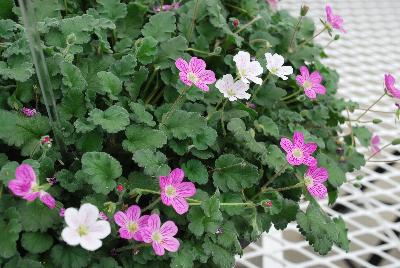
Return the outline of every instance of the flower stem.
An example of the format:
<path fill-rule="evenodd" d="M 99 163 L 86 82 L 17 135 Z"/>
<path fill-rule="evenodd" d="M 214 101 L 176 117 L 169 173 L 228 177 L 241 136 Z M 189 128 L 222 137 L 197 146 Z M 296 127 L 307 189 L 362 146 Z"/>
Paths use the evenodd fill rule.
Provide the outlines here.
<path fill-rule="evenodd" d="M 282 98 L 282 99 L 280 100 L 285 101 L 297 96 L 297 95 L 301 94 L 302 90 L 303 91 L 301 87 L 300 89 L 291 94 L 287 96 Z"/>
<path fill-rule="evenodd" d="M 263 192 L 275 191 L 280 192 L 293 189 L 300 188 L 304 186 L 304 182 L 300 182 L 294 185 L 289 186 L 280 188 L 266 188 Z"/>
<path fill-rule="evenodd" d="M 317 37 L 327 30 L 329 28 L 325 25 L 323 29 L 319 32 L 309 39 L 300 43 L 299 48 L 303 47 L 304 46 L 312 41 Z"/>
<path fill-rule="evenodd" d="M 390 114 L 394 114 L 394 112 L 386 111 L 381 111 L 369 109 L 359 108 L 355 108 L 355 110 L 367 111 L 371 112 L 380 113 Z"/>
<path fill-rule="evenodd" d="M 196 1 L 193 13 L 192 20 L 191 24 L 189 29 L 188 38 L 187 38 L 189 42 L 190 42 L 194 29 L 197 16 L 197 14 L 199 6 L 200 0 L 196 0 Z"/>
<path fill-rule="evenodd" d="M 391 146 L 392 144 L 393 143 L 389 143 L 387 144 L 382 147 L 377 151 L 374 153 L 368 158 L 367 159 L 366 161 L 368 161 L 374 157 L 382 151 L 387 148 Z"/>
<path fill-rule="evenodd" d="M 142 212 L 146 211 L 151 209 L 160 202 L 161 198 L 159 197 L 157 198 L 151 203 L 142 210 Z"/>
<path fill-rule="evenodd" d="M 389 160 L 367 160 L 367 162 L 383 163 L 390 163 L 399 162 L 400 160 L 400 159 L 393 159 Z"/>
<path fill-rule="evenodd" d="M 303 16 L 299 16 L 299 17 L 298 21 L 294 29 L 289 45 L 288 49 L 290 50 L 288 51 L 292 51 L 293 46 L 297 31 L 300 29 L 300 25 L 303 19 Z"/>
<path fill-rule="evenodd" d="M 196 52 L 202 54 L 204 54 L 208 56 L 213 56 L 216 54 L 213 52 L 209 52 L 200 50 L 193 48 L 187 48 L 186 51 L 191 51 Z"/>
<path fill-rule="evenodd" d="M 220 206 L 246 206 L 255 207 L 255 204 L 251 202 L 247 202 L 245 203 L 219 203 Z M 189 203 L 189 205 L 194 206 L 198 206 L 202 204 L 201 202 L 199 203 Z"/>
<path fill-rule="evenodd" d="M 189 87 L 186 87 L 181 93 L 178 97 L 173 104 L 171 108 L 163 118 L 161 121 L 161 124 L 165 124 L 168 120 L 171 115 L 176 109 L 178 107 L 176 107 L 180 101 L 186 93 L 188 91 Z"/>
<path fill-rule="evenodd" d="M 352 146 L 353 148 L 355 145 L 355 140 L 353 131 L 352 124 L 350 120 L 350 113 L 348 107 L 346 107 L 346 109 L 348 120 L 348 126 L 350 130 L 350 131 Z"/>
<path fill-rule="evenodd" d="M 244 25 L 236 31 L 233 33 L 238 34 L 239 34 L 239 33 L 252 25 L 252 24 L 261 19 L 261 16 L 258 15 L 246 24 Z"/>
<path fill-rule="evenodd" d="M 263 189 L 266 189 L 268 185 L 269 185 L 279 176 L 286 170 L 289 164 L 286 162 L 284 166 L 267 181 L 269 182 L 266 182 L 261 188 L 263 192 Z"/>
<path fill-rule="evenodd" d="M 147 94 L 146 93 L 148 90 L 157 73 L 159 69 L 157 66 L 153 71 L 151 75 L 150 76 L 149 80 L 148 80 L 144 89 L 143 94 Z M 148 104 L 153 97 L 157 91 L 157 89 L 156 87 L 150 95 L 145 102 L 145 104 Z"/>
<path fill-rule="evenodd" d="M 384 94 L 380 96 L 377 100 L 368 107 L 356 120 L 357 121 L 361 118 L 374 106 L 386 95 L 386 92 L 384 92 Z"/>
<path fill-rule="evenodd" d="M 225 136 L 227 135 L 224 123 L 224 109 L 226 104 L 228 100 L 229 99 L 226 99 L 223 104 L 221 110 L 221 125 L 224 137 Z"/>

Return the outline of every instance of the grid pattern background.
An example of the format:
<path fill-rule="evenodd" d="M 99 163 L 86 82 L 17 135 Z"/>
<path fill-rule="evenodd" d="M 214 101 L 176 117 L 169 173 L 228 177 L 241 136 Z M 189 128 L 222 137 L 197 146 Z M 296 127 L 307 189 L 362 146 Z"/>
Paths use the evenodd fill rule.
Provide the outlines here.
<path fill-rule="evenodd" d="M 400 268 L 400 162 L 387 163 L 379 162 L 370 162 L 358 174 L 347 174 L 348 180 L 354 180 L 357 175 L 363 175 L 360 188 L 356 188 L 350 182 L 343 185 L 337 204 L 330 208 L 325 201 L 323 205 L 326 212 L 332 215 L 341 215 L 345 220 L 349 229 L 349 237 L 352 242 L 349 254 L 334 246 L 332 253 L 322 257 L 313 251 L 298 232 L 295 224 L 291 224 L 283 233 L 272 230 L 257 242 L 250 245 L 242 258 L 237 258 L 237 268 L 326 268 L 369 268 L 373 267 Z M 339 92 L 340 96 L 357 101 L 365 109 L 383 93 L 383 77 L 385 73 L 390 73 L 400 78 L 400 0 L 329 0 L 333 10 L 344 18 L 347 34 L 342 35 L 340 40 L 333 43 L 326 50 L 330 58 L 324 62 L 338 71 L 341 77 Z M 374 133 L 380 135 L 382 145 L 389 143 L 394 138 L 399 137 L 399 131 L 393 114 L 385 113 L 370 113 L 362 118 L 367 121 L 378 117 L 385 122 L 378 125 L 367 125 Z M 309 16 L 313 17 L 318 24 L 319 17 L 325 18 L 325 0 L 281 0 L 280 8 L 288 9 L 296 15 L 302 3 L 310 6 Z M 400 158 L 398 148 L 392 146 L 372 159 L 376 161 Z M 380 111 L 395 111 L 395 104 L 393 99 L 386 97 L 373 109 Z M 317 41 L 324 45 L 330 41 L 327 35 L 318 37 Z M 370 154 L 369 150 L 364 150 L 366 157 Z M 357 112 L 350 117 L 356 118 Z"/>

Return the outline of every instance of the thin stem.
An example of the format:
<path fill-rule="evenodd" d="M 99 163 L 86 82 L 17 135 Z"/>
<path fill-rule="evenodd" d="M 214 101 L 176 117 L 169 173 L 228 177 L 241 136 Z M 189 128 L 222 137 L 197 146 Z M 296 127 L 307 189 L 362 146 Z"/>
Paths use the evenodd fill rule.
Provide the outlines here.
<path fill-rule="evenodd" d="M 368 110 L 363 108 L 355 108 L 355 110 L 367 111 L 371 112 L 382 113 L 390 114 L 394 114 L 396 112 L 385 111 L 381 111 L 369 109 Z"/>
<path fill-rule="evenodd" d="M 355 140 L 353 131 L 352 124 L 350 120 L 350 113 L 348 107 L 346 107 L 346 109 L 348 120 L 348 124 L 350 131 L 352 145 L 354 148 L 355 144 Z"/>
<path fill-rule="evenodd" d="M 36 144 L 32 151 L 30 155 L 31 160 L 38 147 L 40 143 L 40 141 L 37 143 Z"/>
<path fill-rule="evenodd" d="M 226 132 L 225 126 L 224 123 L 224 109 L 226 104 L 228 100 L 229 99 L 226 99 L 221 109 L 221 125 L 223 133 L 223 134 L 225 137 L 227 133 Z"/>
<path fill-rule="evenodd" d="M 65 14 L 66 16 L 68 12 L 67 9 L 68 9 L 67 0 L 64 0 L 64 1 Z"/>
<path fill-rule="evenodd" d="M 223 102 L 224 98 L 225 97 L 221 97 L 221 98 L 215 107 L 215 111 L 214 111 L 207 115 L 206 120 L 208 121 L 211 117 L 211 116 L 217 112 L 218 110 L 219 105 Z"/>
<path fill-rule="evenodd" d="M 238 163 L 228 166 L 220 168 L 211 169 L 209 172 L 219 171 L 222 170 L 237 166 L 241 166 L 245 164 L 245 162 L 243 161 L 239 163 Z"/>
<path fill-rule="evenodd" d="M 400 159 L 394 159 L 390 160 L 367 160 L 367 162 L 383 163 L 388 163 L 399 162 L 400 160 Z"/>
<path fill-rule="evenodd" d="M 244 30 L 250 26 L 257 21 L 261 19 L 261 16 L 258 15 L 246 24 L 244 25 L 233 33 L 237 34 Z"/>
<path fill-rule="evenodd" d="M 384 92 L 384 94 L 380 96 L 377 100 L 368 107 L 356 120 L 358 121 L 361 118 L 374 106 L 386 95 L 386 92 Z"/>
<path fill-rule="evenodd" d="M 142 212 L 147 211 L 153 208 L 154 206 L 160 202 L 161 198 L 159 197 L 156 199 L 142 210 Z"/>
<path fill-rule="evenodd" d="M 309 39 L 300 43 L 299 48 L 300 48 L 307 44 L 313 40 L 324 32 L 329 28 L 325 25 L 323 29 L 319 32 Z"/>
<path fill-rule="evenodd" d="M 200 0 L 196 0 L 195 7 L 193 12 L 192 21 L 189 29 L 188 40 L 190 42 L 194 29 L 195 25 L 196 17 L 197 19 L 197 14 L 199 6 Z"/>
<path fill-rule="evenodd" d="M 173 104 L 171 108 L 167 113 L 165 117 L 163 117 L 162 121 L 161 119 L 161 124 L 165 124 L 169 118 L 172 112 L 174 112 L 176 109 L 176 107 L 180 101 L 186 93 L 188 91 L 189 87 L 186 87 L 178 97 Z"/>
<path fill-rule="evenodd" d="M 153 71 L 148 81 L 147 82 L 143 92 L 143 94 L 147 94 L 146 93 L 148 90 L 157 73 L 159 69 L 157 66 Z M 153 94 L 151 94 L 151 96 L 147 99 L 145 103 L 148 104 L 148 103 L 151 99 L 150 97 L 152 97 Z M 158 88 L 154 89 L 157 90 L 157 89 Z"/>
<path fill-rule="evenodd" d="M 225 5 L 232 8 L 237 10 L 244 14 L 250 16 L 251 18 L 251 16 L 248 12 L 248 11 L 244 9 L 234 5 L 228 3 L 224 3 L 224 5 Z"/>
<path fill-rule="evenodd" d="M 286 170 L 289 164 L 286 162 L 284 166 L 268 180 L 269 181 L 265 183 L 261 188 L 262 189 L 266 189 L 268 185 L 269 185 L 279 176 Z"/>
<path fill-rule="evenodd" d="M 368 161 L 372 158 L 374 157 L 382 151 L 392 145 L 392 143 L 389 143 L 387 144 L 382 147 L 377 151 L 374 153 L 368 158 L 367 159 L 366 161 Z"/>
<path fill-rule="evenodd" d="M 255 204 L 251 202 L 248 202 L 244 203 L 221 203 L 218 205 L 223 206 L 246 206 L 255 207 Z M 203 203 L 187 203 L 191 206 L 198 206 L 202 204 Z"/>
<path fill-rule="evenodd" d="M 216 54 L 213 52 L 209 52 L 196 49 L 192 48 L 187 48 L 186 51 L 191 51 L 196 52 L 202 54 L 204 54 L 208 56 L 213 56 Z"/>
<path fill-rule="evenodd" d="M 265 192 L 274 191 L 280 192 L 289 190 L 303 187 L 304 186 L 304 182 L 300 182 L 294 185 L 289 186 L 280 188 L 269 188 L 265 189 L 264 193 Z"/>
<path fill-rule="evenodd" d="M 301 87 L 300 89 L 296 91 L 290 95 L 287 96 L 282 98 L 281 100 L 284 101 L 288 100 L 300 94 L 301 94 L 302 90 L 303 91 Z"/>
<path fill-rule="evenodd" d="M 297 31 L 299 30 L 301 22 L 302 22 L 303 18 L 303 16 L 300 16 L 296 25 L 293 32 L 290 42 L 289 47 L 289 51 L 291 51 L 293 46 Z"/>

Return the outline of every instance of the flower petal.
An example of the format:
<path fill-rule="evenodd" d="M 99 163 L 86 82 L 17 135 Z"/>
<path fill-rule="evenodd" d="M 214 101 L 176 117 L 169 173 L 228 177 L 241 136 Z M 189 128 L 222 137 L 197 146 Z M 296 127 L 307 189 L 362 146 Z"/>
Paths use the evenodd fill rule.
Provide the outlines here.
<path fill-rule="evenodd" d="M 40 192 L 29 192 L 25 194 L 21 197 L 24 199 L 28 201 L 33 201 L 40 196 Z"/>
<path fill-rule="evenodd" d="M 189 206 L 186 200 L 186 199 L 182 198 L 184 197 L 179 197 L 179 196 L 172 199 L 172 205 L 176 212 L 180 215 L 181 215 L 187 212 L 189 208 Z"/>
<path fill-rule="evenodd" d="M 311 143 L 307 143 L 302 146 L 302 149 L 305 154 L 311 154 L 315 152 L 317 150 L 318 146 L 316 143 L 312 142 Z"/>
<path fill-rule="evenodd" d="M 80 243 L 81 239 L 77 231 L 74 229 L 70 227 L 65 227 L 62 232 L 61 235 L 62 239 L 69 245 L 74 246 L 78 245 Z"/>
<path fill-rule="evenodd" d="M 307 189 L 313 197 L 319 198 L 320 199 L 324 199 L 326 197 L 327 193 L 327 189 L 323 184 L 317 183 L 312 186 L 307 188 Z"/>
<path fill-rule="evenodd" d="M 108 221 L 100 220 L 89 226 L 89 231 L 91 235 L 95 237 L 100 239 L 104 239 L 106 237 L 111 233 L 111 229 L 110 224 Z"/>
<path fill-rule="evenodd" d="M 28 164 L 22 164 L 16 168 L 16 173 L 15 171 L 16 179 L 19 180 L 26 182 L 36 182 L 36 175 L 32 167 Z"/>
<path fill-rule="evenodd" d="M 322 183 L 326 181 L 328 179 L 329 175 L 327 169 L 323 167 L 318 167 L 314 166 L 316 167 L 309 167 L 308 172 L 307 170 L 307 175 L 312 177 L 314 183 Z"/>
<path fill-rule="evenodd" d="M 315 71 L 310 75 L 309 80 L 314 84 L 320 84 L 322 80 L 322 76 L 321 75 L 318 71 Z"/>
<path fill-rule="evenodd" d="M 327 94 L 326 93 L 326 89 L 323 85 L 319 84 L 316 84 L 312 86 L 312 90 L 316 91 L 315 92 L 315 93 L 323 95 Z"/>
<path fill-rule="evenodd" d="M 176 168 L 170 172 L 169 176 L 171 179 L 172 184 L 178 183 L 182 182 L 182 181 L 184 177 L 184 172 L 183 170 L 179 168 Z"/>
<path fill-rule="evenodd" d="M 99 216 L 99 211 L 97 207 L 89 203 L 82 204 L 79 210 L 79 217 L 81 221 L 81 223 L 85 223 L 86 225 L 90 225 L 97 221 L 97 220 Z"/>
<path fill-rule="evenodd" d="M 179 247 L 180 247 L 180 243 L 176 238 L 172 237 L 167 237 L 163 239 L 162 245 L 167 251 L 174 252 L 178 251 Z"/>
<path fill-rule="evenodd" d="M 172 203 L 172 199 L 166 195 L 165 191 L 162 191 L 161 193 L 161 197 L 162 203 L 166 205 L 166 206 L 170 206 Z"/>
<path fill-rule="evenodd" d="M 146 243 L 151 243 L 152 241 L 152 236 L 153 232 L 148 228 L 144 228 L 141 232 L 142 240 Z"/>
<path fill-rule="evenodd" d="M 22 196 L 26 195 L 29 191 L 31 187 L 31 183 L 30 182 L 26 183 L 25 181 L 17 180 L 19 179 L 15 179 L 10 181 L 9 180 L 8 187 L 14 195 L 18 196 Z"/>
<path fill-rule="evenodd" d="M 305 156 L 303 159 L 302 163 L 307 166 L 315 166 L 319 163 L 318 162 L 314 157 L 310 156 Z"/>
<path fill-rule="evenodd" d="M 301 147 L 299 148 L 303 147 L 304 141 L 304 137 L 303 133 L 299 131 L 295 131 L 293 137 L 294 148 L 295 147 Z"/>
<path fill-rule="evenodd" d="M 293 148 L 293 144 L 291 140 L 285 137 L 283 138 L 281 138 L 280 143 L 281 148 L 286 152 L 288 153 L 292 152 Z"/>
<path fill-rule="evenodd" d="M 246 77 L 251 81 L 255 83 L 255 84 L 262 85 L 263 81 L 262 79 L 258 77 L 253 76 L 251 77 Z"/>
<path fill-rule="evenodd" d="M 191 83 L 193 82 L 189 80 L 187 76 L 187 73 L 181 72 L 179 74 L 180 79 L 184 84 L 188 86 L 192 86 L 193 83 Z"/>
<path fill-rule="evenodd" d="M 196 57 L 192 57 L 189 63 L 189 67 L 190 71 L 197 75 L 199 75 L 204 69 L 205 71 L 206 65 L 205 61 Z"/>
<path fill-rule="evenodd" d="M 95 236 L 90 234 L 81 237 L 80 245 L 85 249 L 89 251 L 94 251 L 98 249 L 102 246 L 102 241 Z"/>
<path fill-rule="evenodd" d="M 197 87 L 201 90 L 205 92 L 208 92 L 209 91 L 209 87 L 204 83 L 199 80 L 198 82 L 194 83 L 196 87 Z"/>
<path fill-rule="evenodd" d="M 77 229 L 81 223 L 78 210 L 74 208 L 67 208 L 64 213 L 64 215 L 65 221 L 68 226 L 72 228 Z"/>
<path fill-rule="evenodd" d="M 122 227 L 119 229 L 119 233 L 121 238 L 129 240 L 133 238 L 133 234 L 125 227 Z"/>
<path fill-rule="evenodd" d="M 304 79 L 304 80 L 308 80 L 309 76 L 310 76 L 308 68 L 305 66 L 301 66 L 300 68 L 300 72 Z"/>
<path fill-rule="evenodd" d="M 179 71 L 187 74 L 189 71 L 189 66 L 187 62 L 183 59 L 182 58 L 178 58 L 175 62 L 175 65 Z"/>
<path fill-rule="evenodd" d="M 156 230 L 160 229 L 161 223 L 159 215 L 155 214 L 153 214 L 149 216 L 147 223 L 147 229 L 149 229 L 152 233 L 155 229 Z"/>
<path fill-rule="evenodd" d="M 308 98 L 312 100 L 316 99 L 317 96 L 315 91 L 312 89 L 304 89 L 305 94 Z"/>
<path fill-rule="evenodd" d="M 207 84 L 212 84 L 216 81 L 215 74 L 213 71 L 209 70 L 205 70 L 198 74 L 198 78 L 202 83 Z"/>
<path fill-rule="evenodd" d="M 118 226 L 122 227 L 126 225 L 129 220 L 128 219 L 125 213 L 121 211 L 118 211 L 118 212 L 114 214 L 114 220 Z"/>
<path fill-rule="evenodd" d="M 154 241 L 153 240 L 152 245 L 153 249 L 156 255 L 160 256 L 164 255 L 165 251 L 162 245 Z"/>
<path fill-rule="evenodd" d="M 296 81 L 299 86 L 302 87 L 303 87 L 304 84 L 307 79 L 303 76 L 301 75 L 297 75 L 296 77 Z"/>
<path fill-rule="evenodd" d="M 167 221 L 161 226 L 160 231 L 164 238 L 165 237 L 170 237 L 176 235 L 178 231 L 178 229 L 176 225 L 173 221 Z"/>
<path fill-rule="evenodd" d="M 43 192 L 40 193 L 40 200 L 47 206 L 51 209 L 54 209 L 56 205 L 56 202 L 54 198 L 48 193 L 43 191 Z"/>
<path fill-rule="evenodd" d="M 195 185 L 191 182 L 183 182 L 178 185 L 177 184 L 176 191 L 178 195 L 178 196 L 185 197 L 190 197 L 195 195 L 196 191 Z"/>
<path fill-rule="evenodd" d="M 135 205 L 133 205 L 129 207 L 126 212 L 126 215 L 129 220 L 134 221 L 138 220 L 141 214 L 141 210 L 139 206 Z"/>
<path fill-rule="evenodd" d="M 236 64 L 239 70 L 250 62 L 250 54 L 247 52 L 243 51 L 239 51 L 233 58 L 233 60 Z"/>
<path fill-rule="evenodd" d="M 287 158 L 288 163 L 294 166 L 297 166 L 303 164 L 303 163 L 302 159 L 301 159 L 294 157 L 292 153 L 291 152 L 286 155 L 286 160 Z"/>

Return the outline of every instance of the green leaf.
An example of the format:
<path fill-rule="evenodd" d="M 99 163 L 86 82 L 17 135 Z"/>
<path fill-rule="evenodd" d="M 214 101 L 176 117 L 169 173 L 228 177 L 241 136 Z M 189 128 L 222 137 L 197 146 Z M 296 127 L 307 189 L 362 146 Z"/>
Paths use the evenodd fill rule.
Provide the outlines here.
<path fill-rule="evenodd" d="M 99 11 L 99 13 L 106 17 L 115 22 L 116 20 L 124 18 L 127 14 L 127 8 L 125 3 L 121 3 L 120 0 L 96 0 L 97 2 L 100 6 L 97 10 Z"/>
<path fill-rule="evenodd" d="M 154 61 L 156 57 L 158 50 L 157 46 L 158 42 L 157 40 L 150 36 L 138 40 L 135 45 L 136 45 L 136 55 L 139 61 L 143 64 L 148 64 Z"/>
<path fill-rule="evenodd" d="M 225 192 L 231 190 L 236 192 L 241 190 L 250 187 L 259 182 L 260 176 L 257 167 L 247 162 L 243 159 L 234 155 L 230 154 L 224 154 L 217 159 L 215 163 L 215 167 L 213 175 L 214 185 L 220 189 Z"/>
<path fill-rule="evenodd" d="M 338 236 L 336 240 L 335 239 L 335 244 L 346 251 L 347 253 L 349 250 L 349 248 L 350 242 L 348 238 L 348 230 L 342 217 L 337 217 L 339 218 L 334 218 L 333 220 L 336 226 L 336 228 L 338 232 Z"/>
<path fill-rule="evenodd" d="M 205 240 L 207 241 L 203 243 L 203 246 L 204 252 L 208 255 L 212 256 L 212 261 L 218 266 L 216 267 L 225 268 L 229 268 L 234 267 L 235 261 L 234 257 L 231 253 L 220 246 L 211 242 L 210 240 Z"/>
<path fill-rule="evenodd" d="M 19 212 L 23 230 L 30 232 L 35 232 L 39 231 L 44 232 L 48 229 L 59 223 L 61 219 L 56 209 L 50 210 L 47 206 L 40 202 L 41 201 L 35 200 L 37 201 L 31 202 L 22 201 L 18 206 L 18 210 Z"/>
<path fill-rule="evenodd" d="M 186 176 L 191 181 L 203 185 L 201 184 L 206 184 L 208 181 L 208 173 L 207 169 L 202 163 L 202 162 L 198 160 L 192 159 L 185 163 L 187 164 L 182 165 L 182 169 L 183 169 Z"/>
<path fill-rule="evenodd" d="M 267 164 L 269 168 L 273 169 L 276 173 L 277 172 L 283 168 L 286 164 L 287 162 L 285 154 L 282 151 L 277 145 L 269 145 L 267 149 L 267 153 L 263 159 L 263 164 Z"/>
<path fill-rule="evenodd" d="M 172 33 L 176 31 L 176 20 L 173 12 L 160 12 L 150 18 L 149 22 L 145 24 L 143 28 L 142 33 L 144 37 L 152 37 L 158 41 L 161 42 L 165 41 L 171 38 Z"/>
<path fill-rule="evenodd" d="M 82 171 L 88 175 L 87 182 L 92 185 L 94 192 L 100 193 L 107 194 L 115 188 L 116 184 L 115 180 L 122 175 L 122 168 L 119 162 L 114 158 L 108 154 L 103 152 L 87 152 L 82 157 Z"/>
<path fill-rule="evenodd" d="M 144 149 L 148 149 L 152 150 L 163 147 L 167 142 L 167 137 L 162 131 L 140 126 L 131 126 L 127 128 L 126 133 L 127 139 L 123 141 L 123 147 L 124 149 L 133 153 L 138 150 Z"/>
<path fill-rule="evenodd" d="M 87 86 L 87 83 L 81 72 L 79 68 L 72 64 L 67 62 L 62 62 L 60 65 L 61 75 L 62 73 L 63 77 L 62 81 L 64 85 L 70 89 L 73 89 L 74 91 L 78 91 L 82 92 Z"/>
<path fill-rule="evenodd" d="M 169 174 L 170 170 L 169 166 L 167 164 L 167 159 L 166 157 L 163 153 L 159 152 L 152 152 L 154 151 L 147 149 L 143 149 L 145 150 L 140 150 L 135 152 L 133 155 L 133 159 L 140 167 L 144 168 L 144 173 L 151 176 L 165 176 Z"/>
<path fill-rule="evenodd" d="M 25 61 L 23 57 L 14 57 L 9 59 L 7 63 L 6 62 L 0 61 L 0 76 L 1 76 L 5 79 L 10 79 L 15 80 L 21 82 L 27 81 L 34 73 L 34 71 L 33 66 L 31 62 Z"/>
<path fill-rule="evenodd" d="M 184 37 L 180 36 L 178 36 L 161 43 L 158 55 L 158 58 L 155 63 L 160 69 L 163 69 L 170 68 L 175 60 L 179 57 L 187 50 L 188 46 L 187 41 Z"/>
<path fill-rule="evenodd" d="M 14 6 L 14 1 L 12 0 L 4 0 L 0 2 L 0 19 L 6 19 L 11 18 L 13 14 L 12 11 L 12 10 Z M 1 36 L 1 31 L 0 34 Z"/>
<path fill-rule="evenodd" d="M 257 93 L 255 99 L 255 103 L 262 106 L 267 107 L 269 107 L 273 105 L 283 97 L 287 94 L 286 91 L 281 88 L 277 87 L 273 81 L 271 81 L 261 86 L 260 90 Z"/>
<path fill-rule="evenodd" d="M 58 172 L 57 172 L 55 176 L 62 187 L 66 190 L 70 192 L 74 192 L 83 188 L 83 182 L 78 178 L 74 175 L 74 173 L 68 170 L 64 169 L 63 169 Z"/>
<path fill-rule="evenodd" d="M 127 79 L 133 74 L 135 70 L 134 69 L 136 65 L 137 64 L 136 59 L 133 55 L 129 54 L 124 56 L 119 60 L 117 61 L 111 66 L 111 71 L 118 77 L 122 78 Z"/>
<path fill-rule="evenodd" d="M 147 112 L 144 105 L 139 103 L 130 103 L 129 105 L 131 109 L 134 113 L 135 114 L 134 119 L 135 121 L 139 123 L 143 123 L 151 127 L 153 127 L 157 124 L 156 123 L 153 119 L 153 115 L 151 113 Z"/>
<path fill-rule="evenodd" d="M 127 90 L 129 93 L 129 94 L 133 100 L 136 100 L 139 94 L 142 84 L 147 80 L 149 72 L 148 71 L 144 66 L 141 66 L 139 70 L 134 72 L 134 73 L 132 76 L 132 80 L 131 82 L 127 84 Z"/>
<path fill-rule="evenodd" d="M 370 142 L 372 137 L 372 133 L 365 127 L 353 127 L 353 133 L 357 138 L 363 146 L 368 147 L 370 146 Z"/>
<path fill-rule="evenodd" d="M 83 93 L 77 90 L 70 90 L 65 93 L 65 94 L 59 109 L 60 110 L 60 114 L 67 119 L 69 119 L 72 117 L 83 117 L 86 112 L 86 108 L 84 100 L 84 96 Z"/>
<path fill-rule="evenodd" d="M 91 131 L 95 129 L 96 127 L 96 125 L 92 123 L 87 121 L 88 120 L 79 118 L 74 122 L 74 126 L 76 130 L 77 133 L 86 133 Z"/>
<path fill-rule="evenodd" d="M 121 92 L 122 88 L 122 83 L 120 79 L 117 76 L 110 72 L 100 71 L 102 72 L 97 73 L 97 76 L 102 87 L 102 91 L 108 94 L 109 94 L 110 98 L 115 99 L 117 99 L 118 94 Z"/>
<path fill-rule="evenodd" d="M 19 220 L 18 213 L 15 207 L 13 207 L 6 210 L 2 218 L 0 218 L 0 230 L 1 228 L 0 237 L 0 256 L 3 258 L 9 258 L 13 256 L 17 253 L 17 247 L 16 242 L 19 238 L 19 234 L 21 231 L 21 225 Z"/>
<path fill-rule="evenodd" d="M 119 266 L 117 261 L 110 257 L 102 257 L 94 263 L 93 262 L 90 266 L 90 268 L 121 268 L 121 266 Z"/>
<path fill-rule="evenodd" d="M 118 32 L 117 32 L 119 37 L 128 37 L 131 39 L 135 39 L 140 35 L 140 31 L 143 25 L 144 20 L 146 16 L 144 15 L 147 13 L 148 9 L 147 5 L 144 5 L 140 3 L 132 2 L 127 4 L 127 15 L 124 19 L 120 19 L 117 23 Z"/>
<path fill-rule="evenodd" d="M 129 113 L 122 107 L 115 105 L 110 107 L 104 111 L 97 109 L 93 109 L 89 114 L 88 120 L 94 124 L 99 125 L 105 130 L 109 133 L 116 133 L 123 130 L 128 126 L 130 121 L 129 118 Z"/>
<path fill-rule="evenodd" d="M 181 110 L 177 110 L 171 114 L 167 120 L 162 127 L 167 133 L 171 133 L 173 137 L 178 138 L 176 139 L 182 140 L 191 137 L 193 138 L 202 133 L 203 133 L 203 129 L 207 127 L 207 121 L 197 113 L 193 112 L 188 112 Z M 166 114 L 162 117 L 165 118 Z"/>
<path fill-rule="evenodd" d="M 16 169 L 19 165 L 19 163 L 14 161 L 13 162 L 9 162 L 4 165 L 1 169 L 0 174 L 0 179 L 3 183 L 6 187 L 7 186 L 9 181 L 15 178 L 15 173 Z"/>
<path fill-rule="evenodd" d="M 89 252 L 79 247 L 65 246 L 57 245 L 52 248 L 51 253 L 51 258 L 53 263 L 59 267 L 66 268 L 80 268 L 87 267 L 90 261 L 91 257 Z"/>
<path fill-rule="evenodd" d="M 207 128 L 204 128 L 202 133 L 198 134 L 197 136 L 193 138 L 193 145 L 199 150 L 205 150 L 209 147 L 210 147 L 214 144 L 216 140 L 218 135 L 217 131 L 210 127 L 205 127 Z"/>
<path fill-rule="evenodd" d="M 44 233 L 40 233 L 36 232 L 38 233 L 24 233 L 22 236 L 21 243 L 24 249 L 34 254 L 42 253 L 46 251 L 51 247 L 53 243 L 53 238 L 48 234 Z"/>
<path fill-rule="evenodd" d="M 272 136 L 276 138 L 278 138 L 280 137 L 278 125 L 270 118 L 264 115 L 260 117 L 259 118 L 258 120 L 254 121 L 254 125 L 257 130 L 261 132 L 266 136 Z"/>
<path fill-rule="evenodd" d="M 329 176 L 328 180 L 330 184 L 335 187 L 339 187 L 341 185 L 346 181 L 346 176 L 343 170 L 338 165 L 336 161 L 335 161 L 330 157 L 324 154 L 321 153 L 317 155 L 318 164 L 321 166 L 325 167 L 328 171 Z"/>
<path fill-rule="evenodd" d="M 274 223 L 274 227 L 279 230 L 284 230 L 290 222 L 296 220 L 296 216 L 298 212 L 299 208 L 298 204 L 292 200 L 288 199 L 284 199 L 283 203 L 283 207 L 280 213 L 275 215 L 272 215 L 272 222 Z"/>

